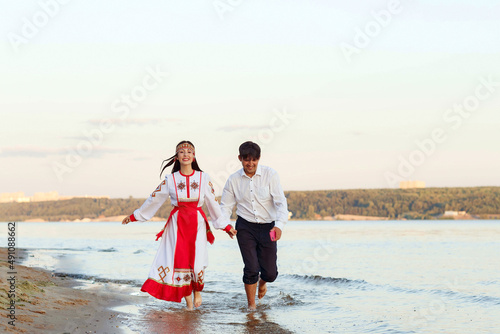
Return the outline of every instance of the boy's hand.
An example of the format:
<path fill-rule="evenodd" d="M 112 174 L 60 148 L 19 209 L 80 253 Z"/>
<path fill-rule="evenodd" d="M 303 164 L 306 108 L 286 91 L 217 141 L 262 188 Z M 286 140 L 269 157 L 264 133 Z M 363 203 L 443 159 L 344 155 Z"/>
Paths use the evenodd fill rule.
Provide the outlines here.
<path fill-rule="evenodd" d="M 277 227 L 273 227 L 271 230 L 271 231 L 275 231 L 276 233 L 276 241 L 280 240 L 280 239 L 282 235 L 282 233 L 281 229 Z"/>

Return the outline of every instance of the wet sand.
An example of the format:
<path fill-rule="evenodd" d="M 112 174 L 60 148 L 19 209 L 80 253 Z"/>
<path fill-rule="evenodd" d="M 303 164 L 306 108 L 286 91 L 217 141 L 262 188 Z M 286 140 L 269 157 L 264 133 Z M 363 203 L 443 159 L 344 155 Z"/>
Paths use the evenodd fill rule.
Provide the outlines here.
<path fill-rule="evenodd" d="M 0 248 L 0 274 L 1 278 L 0 287 L 0 305 L 4 314 L 0 323 L 0 332 L 13 333 L 122 333 L 129 332 L 125 324 L 130 318 L 128 314 L 114 311 L 110 308 L 136 303 L 138 299 L 143 300 L 143 298 L 119 293 L 105 289 L 101 286 L 95 289 L 78 289 L 80 284 L 77 280 L 60 277 L 53 277 L 51 273 L 42 269 L 26 267 L 18 264 L 19 257 L 26 256 L 21 250 L 17 252 L 18 259 L 14 269 L 15 274 L 9 274 L 10 270 L 6 248 Z M 15 311 L 15 327 L 8 323 L 14 319 L 9 319 L 8 315 L 12 313 L 7 309 L 10 305 L 9 291 L 14 291 Z M 13 275 L 15 279 L 15 288 L 12 289 L 9 280 Z"/>

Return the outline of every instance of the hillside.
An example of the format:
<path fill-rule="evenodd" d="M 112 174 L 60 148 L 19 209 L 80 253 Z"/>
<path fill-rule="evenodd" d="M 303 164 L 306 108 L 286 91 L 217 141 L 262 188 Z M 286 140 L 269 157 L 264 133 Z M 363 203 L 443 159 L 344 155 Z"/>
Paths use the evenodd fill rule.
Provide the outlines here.
<path fill-rule="evenodd" d="M 465 211 L 470 215 L 481 218 L 498 218 L 500 211 L 500 187 L 476 187 L 472 188 L 437 188 L 415 189 L 365 189 L 343 190 L 307 191 L 291 191 L 285 192 L 288 202 L 288 207 L 293 219 L 317 219 L 321 217 L 340 215 L 355 215 L 381 217 L 392 219 L 433 219 L 440 218 L 445 211 Z M 68 200 L 25 203 L 0 203 L 0 221 L 23 221 L 33 219 L 42 219 L 48 221 L 70 221 L 86 218 L 95 219 L 130 214 L 143 203 L 145 199 L 130 198 L 124 199 L 106 199 L 76 198 Z M 157 212 L 156 217 L 167 219 L 172 207 L 167 203 Z"/>
<path fill-rule="evenodd" d="M 289 208 L 294 218 L 305 219 L 311 219 L 318 213 L 321 217 L 341 214 L 384 217 L 391 219 L 433 219 L 438 218 L 446 211 L 465 211 L 469 214 L 481 218 L 490 218 L 489 215 L 500 214 L 500 187 L 472 187 L 470 188 L 433 188 L 411 189 L 367 189 L 300 192 L 296 191 L 287 193 Z"/>

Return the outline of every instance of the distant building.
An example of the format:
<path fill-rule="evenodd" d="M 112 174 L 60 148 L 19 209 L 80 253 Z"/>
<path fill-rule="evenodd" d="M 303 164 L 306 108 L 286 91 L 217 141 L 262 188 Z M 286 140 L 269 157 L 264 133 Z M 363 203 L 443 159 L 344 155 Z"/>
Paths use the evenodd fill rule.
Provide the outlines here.
<path fill-rule="evenodd" d="M 445 216 L 451 217 L 460 216 L 464 216 L 466 215 L 466 211 L 444 211 L 446 212 L 442 215 Z"/>
<path fill-rule="evenodd" d="M 30 200 L 30 198 L 25 196 L 24 192 L 17 192 L 13 193 L 1 193 L 0 196 L 0 203 L 19 202 L 29 202 Z"/>
<path fill-rule="evenodd" d="M 51 192 L 43 193 L 41 192 L 35 193 L 32 199 L 33 202 L 50 201 L 56 201 L 60 199 L 59 195 L 57 191 L 53 191 Z"/>
<path fill-rule="evenodd" d="M 399 188 L 402 189 L 423 188 L 425 188 L 425 182 L 423 181 L 400 181 Z"/>

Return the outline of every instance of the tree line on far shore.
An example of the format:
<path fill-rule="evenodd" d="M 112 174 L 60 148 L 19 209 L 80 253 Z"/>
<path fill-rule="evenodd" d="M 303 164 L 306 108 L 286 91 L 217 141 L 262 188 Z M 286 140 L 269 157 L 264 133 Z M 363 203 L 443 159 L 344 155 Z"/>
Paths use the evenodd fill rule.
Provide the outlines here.
<path fill-rule="evenodd" d="M 500 187 L 472 187 L 470 188 L 434 188 L 412 189 L 364 189 L 342 190 L 308 191 L 291 191 L 285 192 L 288 203 L 288 209 L 292 214 L 292 219 L 312 220 L 341 214 L 384 217 L 391 219 L 440 219 L 445 211 L 464 211 L 468 214 L 480 218 L 491 218 L 491 215 L 500 214 Z M 0 203 L 0 221 L 23 221 L 31 219 L 43 219 L 47 221 L 70 221 L 86 218 L 94 219 L 113 216 L 128 215 L 141 206 L 145 199 L 129 197 L 125 199 L 108 199 L 76 198 L 68 200 L 24 203 Z M 157 213 L 156 217 L 167 219 L 173 207 L 166 202 Z"/>
<path fill-rule="evenodd" d="M 430 188 L 408 189 L 364 189 L 317 191 L 296 191 L 287 193 L 289 209 L 297 219 L 312 219 L 318 215 L 322 217 L 343 214 L 384 217 L 391 219 L 432 219 L 441 218 L 445 211 L 464 211 L 468 214 L 480 218 L 488 218 L 492 215 L 500 214 L 500 187 L 469 187 L 467 188 Z"/>

